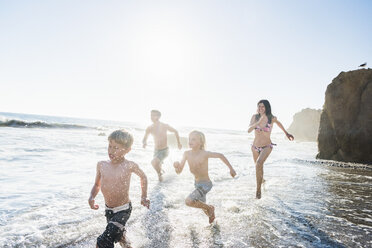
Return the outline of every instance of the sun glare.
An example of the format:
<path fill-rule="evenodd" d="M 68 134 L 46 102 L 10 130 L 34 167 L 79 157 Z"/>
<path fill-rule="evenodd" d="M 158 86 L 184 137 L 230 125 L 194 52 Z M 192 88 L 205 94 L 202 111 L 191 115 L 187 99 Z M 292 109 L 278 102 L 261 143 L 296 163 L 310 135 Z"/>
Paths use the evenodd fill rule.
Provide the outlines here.
<path fill-rule="evenodd" d="M 185 72 L 192 70 L 193 62 L 193 55 L 195 52 L 195 47 L 189 36 L 185 35 L 185 33 L 180 33 L 168 28 L 161 30 L 157 29 L 147 30 L 139 37 L 136 45 L 137 49 L 136 54 L 136 59 L 138 64 L 141 68 L 140 69 L 145 72 L 153 79 L 165 80 L 179 77 L 185 74 Z"/>

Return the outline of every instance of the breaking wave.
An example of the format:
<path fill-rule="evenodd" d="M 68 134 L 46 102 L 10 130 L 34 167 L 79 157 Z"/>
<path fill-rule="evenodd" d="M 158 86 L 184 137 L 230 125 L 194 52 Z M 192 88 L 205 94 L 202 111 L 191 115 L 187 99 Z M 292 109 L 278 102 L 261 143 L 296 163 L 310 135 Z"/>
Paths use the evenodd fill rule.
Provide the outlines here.
<path fill-rule="evenodd" d="M 83 126 L 81 125 L 71 124 L 54 123 L 50 123 L 39 121 L 28 122 L 26 121 L 12 119 L 10 120 L 1 120 L 0 123 L 0 127 L 5 127 L 24 128 L 51 128 L 70 129 L 87 129 L 92 127 Z"/>

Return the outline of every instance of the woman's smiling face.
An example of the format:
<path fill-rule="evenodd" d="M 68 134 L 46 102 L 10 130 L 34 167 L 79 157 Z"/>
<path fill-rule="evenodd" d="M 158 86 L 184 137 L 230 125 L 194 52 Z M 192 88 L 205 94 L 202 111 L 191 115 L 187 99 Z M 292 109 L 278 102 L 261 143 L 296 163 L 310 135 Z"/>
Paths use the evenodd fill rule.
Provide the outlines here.
<path fill-rule="evenodd" d="M 257 106 L 257 113 L 261 114 L 259 115 L 265 114 L 266 110 L 264 104 L 263 103 L 259 103 Z"/>

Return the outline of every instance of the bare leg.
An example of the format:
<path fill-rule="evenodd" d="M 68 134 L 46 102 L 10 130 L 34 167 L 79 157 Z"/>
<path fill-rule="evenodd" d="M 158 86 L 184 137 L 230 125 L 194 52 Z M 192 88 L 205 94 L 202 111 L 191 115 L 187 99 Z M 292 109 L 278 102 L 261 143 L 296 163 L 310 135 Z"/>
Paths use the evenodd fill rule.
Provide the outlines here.
<path fill-rule="evenodd" d="M 256 162 L 260 154 L 252 145 L 251 149 L 254 161 L 255 165 L 256 163 Z M 256 198 L 258 198 L 257 191 L 256 193 Z M 257 169 L 256 171 L 256 179 L 257 177 Z M 259 198 L 261 197 L 260 195 Z"/>
<path fill-rule="evenodd" d="M 131 248 L 131 244 L 127 238 L 126 239 L 125 231 L 120 241 L 119 242 L 120 246 L 124 248 Z"/>
<path fill-rule="evenodd" d="M 265 161 L 270 154 L 272 150 L 272 148 L 270 147 L 266 147 L 260 152 L 257 160 L 256 161 L 256 179 L 257 187 L 256 194 L 256 198 L 259 199 L 261 198 L 261 186 L 264 180 L 263 179 L 263 165 Z"/>
<path fill-rule="evenodd" d="M 158 175 L 159 181 L 162 181 L 163 180 L 161 168 L 161 162 L 158 158 L 154 158 L 151 163 L 154 168 L 156 171 Z"/>
<path fill-rule="evenodd" d="M 209 217 L 209 223 L 211 223 L 214 221 L 215 217 L 214 206 L 210 205 L 207 204 L 197 200 L 193 200 L 189 198 L 188 197 L 185 201 L 186 205 L 190 207 L 199 208 L 203 210 L 205 214 Z"/>
<path fill-rule="evenodd" d="M 258 153 L 256 149 L 254 149 L 254 148 L 252 145 L 251 149 L 254 161 L 255 164 L 257 160 L 259 155 L 259 151 Z"/>

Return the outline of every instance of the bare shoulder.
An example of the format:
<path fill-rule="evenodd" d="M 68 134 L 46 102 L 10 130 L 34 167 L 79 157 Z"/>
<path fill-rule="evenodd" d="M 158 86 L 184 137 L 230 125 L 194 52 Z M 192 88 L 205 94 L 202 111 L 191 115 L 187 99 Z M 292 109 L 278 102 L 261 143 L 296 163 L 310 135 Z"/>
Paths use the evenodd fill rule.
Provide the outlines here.
<path fill-rule="evenodd" d="M 97 168 L 101 168 L 109 163 L 107 162 L 109 161 L 98 161 L 97 164 Z"/>
<path fill-rule="evenodd" d="M 205 152 L 205 156 L 208 158 L 219 158 L 223 155 L 222 154 L 218 152 L 206 151 Z"/>
<path fill-rule="evenodd" d="M 163 128 L 168 128 L 171 126 L 169 124 L 160 122 L 160 126 Z"/>
<path fill-rule="evenodd" d="M 272 122 L 277 122 L 278 120 L 276 116 L 273 116 L 272 118 Z"/>
<path fill-rule="evenodd" d="M 109 162 L 107 161 L 99 161 L 98 163 L 97 161 L 97 166 L 96 168 L 97 172 L 102 173 L 103 173 L 104 169 L 108 166 Z"/>
<path fill-rule="evenodd" d="M 147 132 L 151 132 L 153 128 L 153 124 L 152 124 L 146 128 L 146 130 Z"/>
<path fill-rule="evenodd" d="M 201 156 L 198 158 L 203 161 L 210 159 L 209 158 L 215 157 L 213 155 L 214 153 L 210 151 L 203 150 L 201 153 Z"/>
<path fill-rule="evenodd" d="M 191 150 L 188 150 L 184 152 L 184 156 L 187 158 L 188 158 L 191 152 Z"/>
<path fill-rule="evenodd" d="M 133 161 L 127 160 L 128 164 L 127 162 L 128 166 L 128 168 L 132 171 L 137 170 L 139 167 L 139 165 Z"/>
<path fill-rule="evenodd" d="M 202 154 L 205 156 L 209 156 L 209 155 L 213 154 L 213 152 L 205 150 L 204 150 Z"/>
<path fill-rule="evenodd" d="M 212 156 L 216 154 L 216 153 L 211 151 L 204 151 L 204 154 L 203 155 L 207 157 L 214 157 Z"/>

